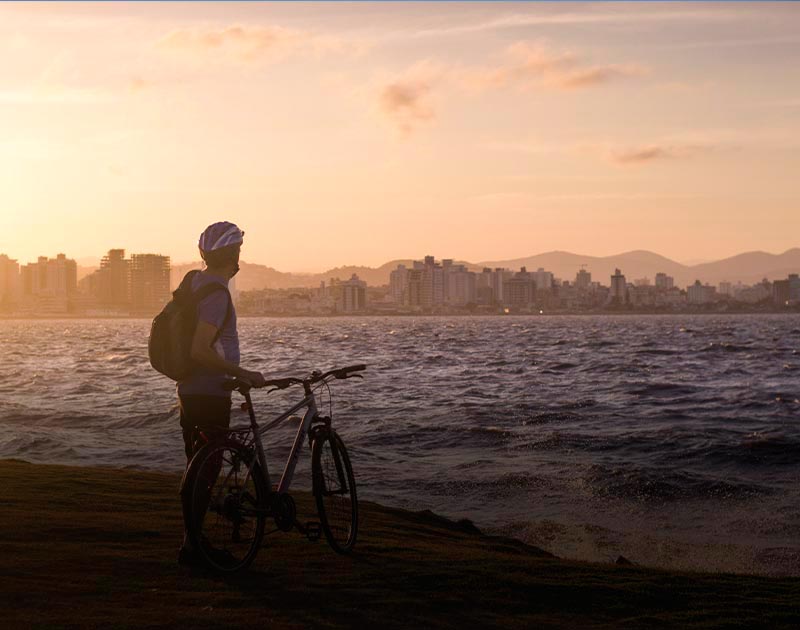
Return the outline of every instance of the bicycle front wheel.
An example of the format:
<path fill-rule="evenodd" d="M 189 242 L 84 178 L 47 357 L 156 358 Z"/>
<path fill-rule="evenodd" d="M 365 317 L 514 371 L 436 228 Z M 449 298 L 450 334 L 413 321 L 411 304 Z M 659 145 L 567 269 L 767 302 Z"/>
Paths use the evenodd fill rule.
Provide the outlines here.
<path fill-rule="evenodd" d="M 191 520 L 189 531 L 194 548 L 209 567 L 220 572 L 231 573 L 246 568 L 255 558 L 264 535 L 265 521 L 264 507 L 267 495 L 255 454 L 235 440 L 211 441 L 200 451 L 193 462 L 193 487 L 191 495 Z"/>
<path fill-rule="evenodd" d="M 312 466 L 313 488 L 322 529 L 330 546 L 338 553 L 348 553 L 355 544 L 358 526 L 358 506 L 355 481 L 350 460 L 343 442 L 336 432 L 332 430 L 321 431 L 314 441 L 312 452 Z"/>

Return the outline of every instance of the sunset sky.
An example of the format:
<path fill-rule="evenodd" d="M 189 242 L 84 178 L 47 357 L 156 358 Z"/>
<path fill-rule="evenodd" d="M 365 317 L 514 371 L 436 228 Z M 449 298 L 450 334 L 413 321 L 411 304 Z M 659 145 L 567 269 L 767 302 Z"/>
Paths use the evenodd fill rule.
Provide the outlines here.
<path fill-rule="evenodd" d="M 472 261 L 518 257 L 558 249 L 596 256 L 646 248 L 681 261 L 708 260 L 756 249 L 777 253 L 800 244 L 800 5 L 755 3 L 625 3 L 162 4 L 0 5 L 0 251 L 23 262 L 62 251 L 73 258 L 98 257 L 111 247 L 171 255 L 175 262 L 195 260 L 198 233 L 212 220 L 233 220 L 246 231 L 243 259 L 288 271 L 321 271 L 340 264 L 378 265 L 393 258 L 434 255 Z"/>

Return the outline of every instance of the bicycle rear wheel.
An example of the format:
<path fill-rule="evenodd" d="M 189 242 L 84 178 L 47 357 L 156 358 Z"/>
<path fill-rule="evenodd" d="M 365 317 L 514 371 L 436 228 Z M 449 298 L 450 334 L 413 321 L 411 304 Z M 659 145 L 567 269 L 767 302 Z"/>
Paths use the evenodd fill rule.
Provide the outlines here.
<path fill-rule="evenodd" d="M 326 430 L 319 433 L 313 444 L 312 459 L 313 492 L 315 496 L 321 526 L 329 544 L 337 553 L 348 553 L 355 544 L 358 526 L 358 506 L 355 481 L 349 456 L 342 440 L 334 430 Z"/>
<path fill-rule="evenodd" d="M 246 568 L 255 558 L 264 535 L 265 519 L 264 509 L 267 494 L 254 452 L 235 440 L 209 442 L 197 455 L 192 464 L 191 516 L 189 526 L 189 534 L 195 550 L 209 567 L 220 572 L 231 573 Z"/>

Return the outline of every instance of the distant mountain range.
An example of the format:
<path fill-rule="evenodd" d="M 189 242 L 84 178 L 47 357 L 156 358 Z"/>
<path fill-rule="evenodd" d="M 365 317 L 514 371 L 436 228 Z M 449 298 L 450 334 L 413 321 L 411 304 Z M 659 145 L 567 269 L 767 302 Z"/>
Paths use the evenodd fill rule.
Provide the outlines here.
<path fill-rule="evenodd" d="M 663 272 L 674 277 L 677 286 L 684 287 L 698 279 L 715 285 L 723 281 L 753 284 L 765 278 L 772 280 L 784 278 L 790 273 L 800 273 L 800 248 L 793 248 L 781 254 L 771 254 L 763 252 L 747 252 L 722 260 L 693 265 L 682 264 L 652 252 L 640 250 L 604 257 L 588 256 L 559 251 L 548 252 L 523 258 L 476 262 L 456 261 L 474 271 L 479 271 L 485 267 L 501 267 L 516 270 L 523 266 L 534 271 L 541 267 L 563 280 L 573 280 L 577 271 L 583 267 L 592 274 L 593 279 L 608 285 L 615 269 L 620 269 L 630 281 L 648 276 L 653 281 L 656 273 Z M 388 285 L 390 273 L 400 264 L 411 267 L 414 259 L 400 259 L 390 261 L 378 267 L 356 266 L 337 267 L 321 273 L 301 273 L 283 272 L 264 265 L 242 262 L 240 272 L 235 279 L 238 290 L 314 287 L 333 278 L 348 279 L 354 273 L 371 286 Z M 200 261 L 174 265 L 172 269 L 172 286 L 176 287 L 186 272 L 201 267 Z M 80 276 L 92 271 L 95 267 L 80 267 Z"/>
<path fill-rule="evenodd" d="M 606 257 L 585 256 L 556 251 L 520 259 L 483 262 L 481 266 L 518 268 L 525 265 L 529 270 L 542 267 L 564 280 L 572 280 L 580 266 L 584 264 L 595 280 L 608 284 L 615 269 L 619 268 L 630 281 L 647 276 L 652 282 L 656 273 L 663 272 L 675 278 L 676 285 L 683 287 L 697 280 L 715 285 L 723 281 L 740 282 L 754 284 L 765 278 L 771 280 L 784 278 L 790 273 L 800 273 L 800 248 L 793 248 L 781 254 L 771 254 L 763 252 L 747 252 L 722 260 L 692 265 L 685 265 L 649 251 L 639 250 Z"/>

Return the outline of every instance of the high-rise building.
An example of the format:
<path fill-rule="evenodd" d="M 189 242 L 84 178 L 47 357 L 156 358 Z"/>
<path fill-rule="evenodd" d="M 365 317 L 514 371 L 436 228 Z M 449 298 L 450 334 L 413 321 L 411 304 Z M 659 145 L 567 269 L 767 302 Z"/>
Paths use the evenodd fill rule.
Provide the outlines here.
<path fill-rule="evenodd" d="M 393 301 L 397 304 L 402 304 L 404 301 L 404 295 L 407 289 L 408 273 L 409 271 L 404 264 L 399 264 L 396 269 L 390 273 L 390 294 Z"/>
<path fill-rule="evenodd" d="M 772 290 L 773 302 L 778 306 L 789 306 L 789 279 L 784 280 L 777 280 L 773 282 Z"/>
<path fill-rule="evenodd" d="M 436 263 L 433 256 L 425 256 L 422 266 L 422 306 L 425 308 L 431 308 L 440 306 L 444 304 L 444 271 L 441 265 Z"/>
<path fill-rule="evenodd" d="M 56 258 L 50 259 L 44 256 L 40 256 L 35 263 L 29 263 L 21 267 L 20 272 L 21 300 L 24 304 L 26 310 L 55 313 L 66 312 L 70 307 L 70 301 L 77 288 L 77 264 L 75 260 L 69 259 L 63 254 L 58 254 Z"/>
<path fill-rule="evenodd" d="M 655 277 L 655 286 L 657 290 L 661 290 L 665 291 L 673 288 L 674 284 L 674 278 L 662 272 L 658 272 Z"/>
<path fill-rule="evenodd" d="M 131 306 L 134 311 L 151 313 L 159 311 L 171 298 L 170 282 L 170 257 L 153 254 L 132 254 L 129 265 L 130 273 L 130 284 Z"/>
<path fill-rule="evenodd" d="M 20 277 L 22 294 L 25 296 L 33 296 L 42 293 L 46 287 L 46 277 L 47 279 L 46 267 L 47 257 L 39 257 L 35 263 L 28 263 L 20 267 Z"/>
<path fill-rule="evenodd" d="M 450 286 L 450 275 L 454 270 L 455 268 L 453 259 L 442 259 L 441 263 L 442 273 L 442 303 L 450 303 L 451 299 L 449 294 Z"/>
<path fill-rule="evenodd" d="M 776 305 L 783 306 L 795 305 L 800 304 L 800 276 L 797 274 L 791 274 L 784 280 L 777 280 L 772 283 L 772 290 L 773 300 Z"/>
<path fill-rule="evenodd" d="M 491 268 L 486 267 L 482 269 L 482 271 L 476 274 L 476 289 L 479 290 L 485 288 L 491 289 L 491 278 L 492 272 Z"/>
<path fill-rule="evenodd" d="M 615 269 L 615 274 L 611 276 L 611 284 L 609 296 L 611 303 L 618 304 L 623 304 L 627 302 L 627 288 L 626 279 L 619 269 Z"/>
<path fill-rule="evenodd" d="M 408 270 L 406 288 L 403 298 L 403 306 L 419 308 L 423 305 L 423 269 L 416 268 Z"/>
<path fill-rule="evenodd" d="M 748 287 L 742 286 L 736 290 L 736 299 L 739 301 L 752 304 L 763 302 L 770 299 L 773 294 L 773 286 L 768 280 L 764 279 L 763 281 L 755 285 Z"/>
<path fill-rule="evenodd" d="M 69 259 L 63 254 L 58 254 L 53 260 L 41 255 L 35 263 L 29 263 L 21 268 L 22 294 L 27 295 L 45 295 L 63 297 L 73 294 L 77 287 L 77 264 L 75 260 Z"/>
<path fill-rule="evenodd" d="M 692 304 L 706 304 L 714 301 L 716 297 L 716 288 L 710 285 L 703 285 L 698 279 L 694 284 L 687 287 L 687 303 Z"/>
<path fill-rule="evenodd" d="M 19 300 L 20 276 L 19 265 L 17 261 L 4 254 L 0 254 L 0 310 L 9 310 Z"/>
<path fill-rule="evenodd" d="M 112 249 L 102 258 L 100 268 L 97 272 L 98 276 L 97 288 L 98 292 L 97 298 L 103 306 L 114 308 L 128 308 L 131 302 L 130 269 L 130 261 L 125 259 L 125 249 Z"/>
<path fill-rule="evenodd" d="M 795 304 L 800 303 L 800 276 L 797 274 L 789 274 L 787 279 L 788 283 L 789 297 L 790 302 Z"/>
<path fill-rule="evenodd" d="M 463 265 L 453 265 L 452 264 L 442 267 L 446 270 L 445 277 L 445 294 L 447 303 L 454 306 L 462 306 L 476 303 L 476 274 L 470 271 Z"/>
<path fill-rule="evenodd" d="M 47 282 L 48 288 L 52 288 L 57 295 L 71 295 L 77 290 L 77 262 L 73 259 L 67 259 L 64 254 L 58 254 L 55 259 L 48 260 L 47 267 Z"/>
<path fill-rule="evenodd" d="M 518 273 L 504 283 L 503 288 L 503 303 L 509 306 L 524 307 L 528 307 L 534 302 L 536 290 L 536 284 L 532 274 L 522 267 Z"/>
<path fill-rule="evenodd" d="M 366 293 L 367 283 L 359 279 L 357 275 L 353 273 L 350 280 L 338 283 L 341 293 L 341 311 L 348 313 L 357 312 L 365 310 L 367 302 Z"/>
<path fill-rule="evenodd" d="M 548 290 L 552 288 L 553 284 L 553 274 L 540 267 L 537 271 L 531 274 L 538 290 Z"/>
<path fill-rule="evenodd" d="M 513 271 L 502 268 L 495 268 L 490 277 L 489 284 L 493 291 L 493 296 L 496 303 L 503 303 L 505 300 L 504 287 L 505 283 L 513 277 L 514 273 Z"/>
<path fill-rule="evenodd" d="M 582 268 L 577 272 L 575 282 L 575 288 L 580 291 L 584 291 L 588 290 L 591 286 L 591 273 Z"/>

